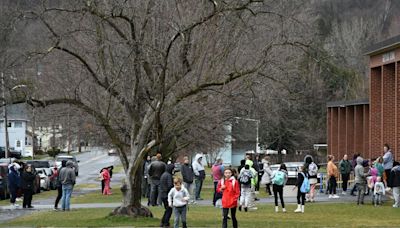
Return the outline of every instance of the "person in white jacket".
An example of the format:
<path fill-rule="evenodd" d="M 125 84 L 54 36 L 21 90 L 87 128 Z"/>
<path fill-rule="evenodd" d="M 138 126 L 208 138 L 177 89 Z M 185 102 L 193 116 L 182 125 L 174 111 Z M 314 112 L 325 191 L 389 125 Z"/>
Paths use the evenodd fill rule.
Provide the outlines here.
<path fill-rule="evenodd" d="M 269 162 L 269 155 L 266 155 L 262 160 L 264 173 L 261 179 L 260 185 L 261 184 L 266 186 L 266 192 L 270 195 L 268 196 L 272 196 L 271 189 L 270 190 L 271 182 L 272 170 L 271 170 Z"/>
<path fill-rule="evenodd" d="M 193 171 L 195 176 L 195 199 L 198 200 L 203 200 L 200 196 L 204 179 L 205 179 L 205 170 L 202 162 L 203 158 L 203 155 L 201 154 L 196 154 L 195 158 L 192 164 Z"/>
<path fill-rule="evenodd" d="M 168 203 L 169 207 L 172 207 L 174 211 L 174 227 L 177 228 L 179 227 L 180 219 L 182 222 L 182 227 L 185 228 L 187 227 L 186 222 L 187 204 L 189 200 L 190 197 L 188 192 L 186 188 L 183 187 L 181 178 L 175 178 L 174 181 L 174 188 L 172 188 L 168 194 Z"/>
<path fill-rule="evenodd" d="M 382 195 L 385 195 L 385 187 L 382 181 L 381 177 L 378 176 L 376 181 L 374 185 L 373 201 L 374 205 L 374 206 L 381 205 L 382 205 Z"/>

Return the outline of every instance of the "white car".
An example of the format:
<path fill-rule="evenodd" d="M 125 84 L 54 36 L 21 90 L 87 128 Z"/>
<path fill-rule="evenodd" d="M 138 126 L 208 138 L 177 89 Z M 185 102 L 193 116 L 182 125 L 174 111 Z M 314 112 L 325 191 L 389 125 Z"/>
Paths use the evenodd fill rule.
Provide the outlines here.
<path fill-rule="evenodd" d="M 52 174 L 50 168 L 36 168 L 36 173 L 39 175 L 40 179 L 40 188 L 44 190 L 49 191 L 51 186 L 51 182 L 50 178 Z"/>
<path fill-rule="evenodd" d="M 79 160 L 76 160 L 76 157 L 72 155 L 58 155 L 56 158 L 56 165 L 59 170 L 61 167 L 61 162 L 64 160 L 68 161 L 72 161 L 74 165 L 74 168 L 76 176 L 78 176 L 79 172 L 79 164 L 78 166 Z"/>

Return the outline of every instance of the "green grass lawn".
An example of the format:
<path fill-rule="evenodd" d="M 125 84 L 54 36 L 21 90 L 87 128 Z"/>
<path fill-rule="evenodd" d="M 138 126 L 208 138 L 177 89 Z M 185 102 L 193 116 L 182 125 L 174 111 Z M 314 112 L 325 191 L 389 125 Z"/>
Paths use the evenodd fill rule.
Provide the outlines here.
<path fill-rule="evenodd" d="M 319 203 L 306 205 L 305 214 L 294 214 L 295 205 L 287 205 L 288 213 L 275 213 L 273 205 L 265 205 L 259 206 L 259 210 L 246 213 L 242 212 L 238 212 L 238 216 L 239 227 L 327 227 L 379 227 L 398 226 L 399 223 L 400 209 L 393 209 L 390 204 L 380 207 L 374 207 L 370 205 L 358 206 L 354 204 L 342 203 L 320 204 Z M 147 218 L 133 219 L 125 217 L 112 217 L 108 216 L 111 210 L 102 208 L 94 209 L 85 209 L 73 210 L 67 213 L 50 211 L 44 212 L 36 212 L 32 214 L 1 225 L 2 227 L 21 226 L 42 226 L 67 227 L 81 226 L 94 227 L 105 226 L 156 227 L 158 226 L 164 210 L 160 207 L 151 207 L 155 218 Z M 208 206 L 190 206 L 187 218 L 189 227 L 221 227 L 221 210 Z"/>

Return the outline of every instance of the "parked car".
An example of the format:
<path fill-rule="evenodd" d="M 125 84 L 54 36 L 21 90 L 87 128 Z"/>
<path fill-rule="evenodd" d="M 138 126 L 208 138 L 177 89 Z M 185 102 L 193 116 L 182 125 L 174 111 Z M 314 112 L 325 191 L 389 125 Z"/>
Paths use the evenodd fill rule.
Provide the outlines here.
<path fill-rule="evenodd" d="M 108 150 L 108 155 L 110 156 L 117 155 L 117 150 L 114 148 Z"/>
<path fill-rule="evenodd" d="M 7 198 L 9 198 L 8 181 L 8 175 L 7 177 L 8 171 L 8 164 L 6 163 L 0 163 L 0 199 L 3 200 Z"/>
<path fill-rule="evenodd" d="M 287 184 L 292 185 L 296 183 L 298 172 L 298 168 L 305 164 L 302 162 L 285 162 L 284 164 L 286 165 L 288 173 L 288 179 Z M 278 170 L 280 166 L 280 164 L 275 164 L 270 166 L 271 170 L 274 171 Z"/>
<path fill-rule="evenodd" d="M 76 176 L 78 176 L 79 172 L 79 166 L 78 164 L 80 161 L 76 159 L 76 157 L 72 155 L 58 155 L 56 158 L 56 164 L 58 168 L 61 168 L 61 164 L 62 160 L 71 161 L 73 162 L 74 166 L 74 168 Z"/>
<path fill-rule="evenodd" d="M 47 168 L 37 168 L 35 169 L 40 178 L 40 188 L 44 190 L 49 191 L 51 188 L 51 182 L 50 178 L 52 174 L 51 171 L 51 169 Z"/>
<path fill-rule="evenodd" d="M 19 151 L 14 150 L 14 148 L 9 148 L 9 154 L 11 158 L 14 158 L 21 159 L 21 152 Z M 0 158 L 5 158 L 5 147 L 0 147 Z"/>

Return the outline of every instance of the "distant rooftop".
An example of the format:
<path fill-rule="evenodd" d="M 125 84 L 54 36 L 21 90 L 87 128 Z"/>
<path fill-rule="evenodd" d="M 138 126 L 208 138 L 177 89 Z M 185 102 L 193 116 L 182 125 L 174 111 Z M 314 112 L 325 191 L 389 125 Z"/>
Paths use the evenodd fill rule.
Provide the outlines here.
<path fill-rule="evenodd" d="M 383 52 L 385 52 L 396 47 L 400 47 L 400 35 L 396 35 L 398 36 L 395 36 L 377 43 L 372 45 L 371 46 L 367 48 L 365 55 L 374 55 L 379 54 Z"/>
<path fill-rule="evenodd" d="M 327 102 L 327 107 L 344 107 L 349 106 L 360 105 L 369 104 L 369 99 L 367 98 L 358 100 L 344 101 L 339 101 Z"/>
<path fill-rule="evenodd" d="M 7 105 L 7 116 L 8 120 L 28 120 L 28 116 L 26 104 L 24 103 L 19 104 Z M 0 119 L 4 119 L 3 108 L 1 108 L 0 111 Z"/>

